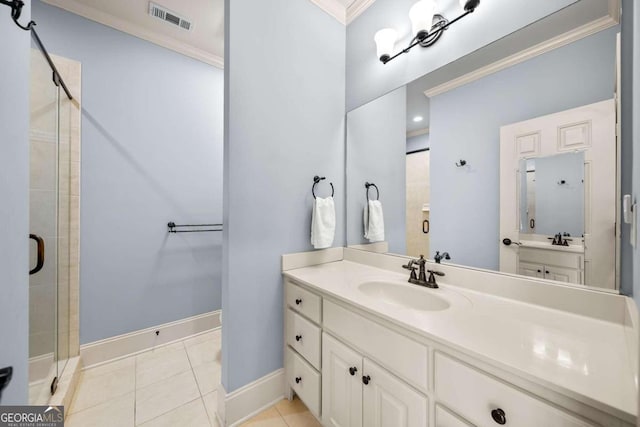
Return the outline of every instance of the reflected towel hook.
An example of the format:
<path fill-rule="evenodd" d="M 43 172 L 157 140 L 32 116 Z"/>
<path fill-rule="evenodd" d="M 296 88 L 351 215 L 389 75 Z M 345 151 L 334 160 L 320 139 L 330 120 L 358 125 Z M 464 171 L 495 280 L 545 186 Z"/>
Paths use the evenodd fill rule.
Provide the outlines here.
<path fill-rule="evenodd" d="M 561 180 L 556 183 L 559 185 L 566 185 L 567 183 L 567 181 L 565 180 Z"/>
<path fill-rule="evenodd" d="M 315 186 L 321 181 L 326 179 L 326 177 L 324 177 L 314 176 L 313 181 L 314 179 L 314 183 L 312 187 L 312 192 L 314 199 L 316 199 L 315 190 Z M 331 197 L 335 196 L 334 195 L 334 187 L 331 181 L 330 183 L 332 190 Z"/>
<path fill-rule="evenodd" d="M 370 200 L 369 195 L 369 191 L 370 187 L 374 187 L 375 188 L 377 193 L 377 197 L 376 200 L 380 200 L 379 199 L 380 196 L 378 187 L 373 183 L 366 182 L 365 184 L 366 190 L 367 188 L 366 197 L 367 201 L 369 201 Z"/>
<path fill-rule="evenodd" d="M 462 167 L 466 165 L 468 161 L 461 159 L 459 163 L 456 163 L 457 168 L 458 167 Z"/>

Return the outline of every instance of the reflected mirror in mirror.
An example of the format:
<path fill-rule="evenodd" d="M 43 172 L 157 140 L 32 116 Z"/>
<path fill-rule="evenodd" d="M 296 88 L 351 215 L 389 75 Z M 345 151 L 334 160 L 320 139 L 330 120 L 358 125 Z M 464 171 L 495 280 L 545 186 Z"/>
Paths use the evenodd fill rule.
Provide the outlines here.
<path fill-rule="evenodd" d="M 584 153 L 578 152 L 545 157 L 524 159 L 520 159 L 520 185 L 519 189 L 520 199 L 520 234 L 539 234 L 549 236 L 559 233 L 566 237 L 574 237 L 582 240 L 584 232 Z"/>
<path fill-rule="evenodd" d="M 512 63 L 502 64 L 500 54 L 506 46 L 518 45 L 536 29 L 558 20 L 556 14 L 473 53 L 474 59 L 463 58 L 347 113 L 347 245 L 352 248 L 434 259 L 437 255 L 450 254 L 441 262 L 617 291 L 616 184 L 617 180 L 615 99 L 618 25 Z M 491 72 L 477 71 L 483 57 L 502 65 Z M 448 69 L 459 80 L 442 80 Z M 566 20 L 569 9 L 558 12 Z M 366 183 L 377 185 L 367 191 Z"/>

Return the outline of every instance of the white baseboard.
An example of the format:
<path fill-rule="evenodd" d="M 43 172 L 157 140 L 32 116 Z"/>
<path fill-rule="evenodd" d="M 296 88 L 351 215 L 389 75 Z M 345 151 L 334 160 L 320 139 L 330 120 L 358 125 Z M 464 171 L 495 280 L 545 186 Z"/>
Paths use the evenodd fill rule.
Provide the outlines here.
<path fill-rule="evenodd" d="M 90 367 L 145 351 L 163 345 L 220 327 L 221 310 L 200 315 L 125 334 L 83 345 L 79 348 L 84 367 Z M 159 331 L 158 336 L 155 331 Z"/>
<path fill-rule="evenodd" d="M 231 393 L 227 394 L 220 384 L 218 396 L 219 396 L 217 417 L 222 426 L 235 427 L 264 410 L 272 406 L 285 397 L 285 392 L 284 369 L 281 368 Z"/>

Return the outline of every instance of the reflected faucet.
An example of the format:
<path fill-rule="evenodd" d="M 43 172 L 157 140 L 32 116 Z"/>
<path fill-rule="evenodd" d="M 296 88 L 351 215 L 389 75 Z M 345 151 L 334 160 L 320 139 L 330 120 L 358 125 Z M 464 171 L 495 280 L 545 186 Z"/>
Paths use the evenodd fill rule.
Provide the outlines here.
<path fill-rule="evenodd" d="M 435 256 L 434 257 L 435 262 L 438 264 L 440 264 L 442 259 L 446 260 L 450 260 L 451 258 L 448 252 L 445 252 L 441 254 L 439 253 L 441 252 L 437 251 Z"/>

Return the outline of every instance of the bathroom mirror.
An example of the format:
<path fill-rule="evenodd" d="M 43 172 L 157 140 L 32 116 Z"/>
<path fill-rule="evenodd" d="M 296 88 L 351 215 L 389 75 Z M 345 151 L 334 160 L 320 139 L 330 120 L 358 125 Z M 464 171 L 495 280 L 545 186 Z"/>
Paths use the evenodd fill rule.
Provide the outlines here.
<path fill-rule="evenodd" d="M 431 259 L 445 254 L 440 262 L 528 276 L 611 291 L 617 291 L 616 183 L 617 159 L 615 103 L 618 25 L 547 48 L 532 44 L 543 43 L 542 33 L 561 23 L 572 23 L 563 33 L 609 15 L 606 2 L 582 1 L 353 110 L 347 113 L 347 245 L 351 248 L 417 257 L 422 254 Z M 365 209 L 370 199 L 381 202 L 384 219 L 384 239 L 366 239 Z"/>

